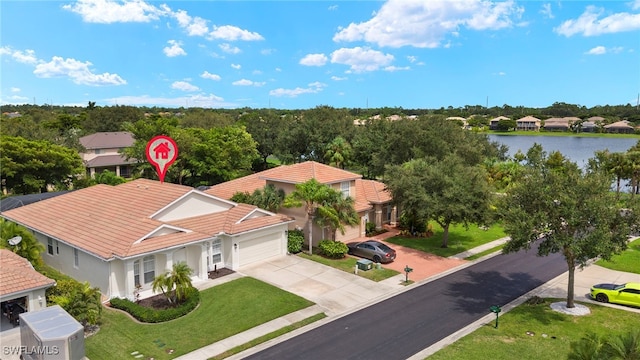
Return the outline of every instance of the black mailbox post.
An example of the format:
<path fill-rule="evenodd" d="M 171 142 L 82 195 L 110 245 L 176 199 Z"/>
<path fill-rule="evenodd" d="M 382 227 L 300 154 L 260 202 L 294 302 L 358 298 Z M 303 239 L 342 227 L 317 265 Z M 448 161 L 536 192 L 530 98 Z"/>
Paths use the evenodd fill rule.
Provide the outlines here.
<path fill-rule="evenodd" d="M 404 269 L 405 273 L 405 283 L 408 283 L 408 274 L 413 271 L 412 267 L 411 269 L 407 264 Z"/>

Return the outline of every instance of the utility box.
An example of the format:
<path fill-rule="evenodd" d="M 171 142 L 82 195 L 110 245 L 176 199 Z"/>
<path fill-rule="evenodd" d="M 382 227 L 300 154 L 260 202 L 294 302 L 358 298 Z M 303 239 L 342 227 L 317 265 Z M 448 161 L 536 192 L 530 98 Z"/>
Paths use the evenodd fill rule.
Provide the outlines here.
<path fill-rule="evenodd" d="M 84 327 L 63 309 L 60 306 L 56 305 L 37 311 L 20 314 L 21 359 L 32 360 L 80 360 L 85 358 L 84 333 Z"/>
<path fill-rule="evenodd" d="M 369 260 L 365 259 L 361 259 L 357 261 L 357 266 L 359 270 L 363 270 L 366 271 L 372 269 L 372 266 L 373 262 Z"/>

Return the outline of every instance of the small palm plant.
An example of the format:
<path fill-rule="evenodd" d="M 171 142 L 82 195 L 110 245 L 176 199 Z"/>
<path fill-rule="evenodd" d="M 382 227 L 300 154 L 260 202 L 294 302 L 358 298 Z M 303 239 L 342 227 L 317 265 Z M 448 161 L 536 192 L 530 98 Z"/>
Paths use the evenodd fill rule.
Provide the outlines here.
<path fill-rule="evenodd" d="M 152 288 L 154 292 L 161 292 L 166 298 L 169 303 L 174 305 L 183 301 L 186 297 L 187 292 L 192 286 L 190 275 L 194 272 L 185 262 L 179 262 L 174 264 L 173 265 L 172 270 L 156 276 L 152 284 Z"/>

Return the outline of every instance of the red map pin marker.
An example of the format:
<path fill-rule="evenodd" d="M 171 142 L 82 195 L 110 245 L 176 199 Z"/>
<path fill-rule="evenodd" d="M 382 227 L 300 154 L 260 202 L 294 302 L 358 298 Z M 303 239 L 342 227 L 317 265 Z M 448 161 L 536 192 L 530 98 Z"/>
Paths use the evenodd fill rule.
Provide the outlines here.
<path fill-rule="evenodd" d="M 178 148 L 176 143 L 171 137 L 160 135 L 151 139 L 147 144 L 145 154 L 146 152 L 147 159 L 151 164 L 155 166 L 160 182 L 163 183 L 166 172 L 170 165 L 177 159 L 178 153 Z"/>

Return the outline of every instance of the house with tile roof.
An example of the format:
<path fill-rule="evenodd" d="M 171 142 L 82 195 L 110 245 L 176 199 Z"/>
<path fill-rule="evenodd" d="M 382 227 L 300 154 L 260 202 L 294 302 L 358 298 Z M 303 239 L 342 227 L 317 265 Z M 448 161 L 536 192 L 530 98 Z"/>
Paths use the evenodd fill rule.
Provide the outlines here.
<path fill-rule="evenodd" d="M 92 177 L 97 173 L 107 170 L 114 172 L 117 176 L 121 176 L 127 178 L 131 176 L 132 164 L 136 162 L 133 160 L 127 160 L 120 152 L 124 149 L 132 146 L 135 141 L 132 134 L 128 132 L 100 132 L 82 137 L 79 140 L 85 151 L 80 154 L 87 170 L 87 174 Z"/>
<path fill-rule="evenodd" d="M 291 219 L 280 214 L 274 214 L 251 205 L 235 203 L 186 186 L 143 179 L 138 179 L 115 186 L 101 184 L 72 192 L 0 213 L 2 217 L 30 229 L 47 250 L 42 256 L 45 263 L 80 281 L 86 281 L 99 288 L 104 296 L 133 298 L 138 286 L 144 291 L 150 290 L 154 278 L 172 267 L 174 263 L 185 262 L 193 271 L 193 281 L 207 279 L 210 271 L 225 267 L 234 270 L 251 263 L 287 254 L 287 230 Z"/>
<path fill-rule="evenodd" d="M 539 131 L 541 126 L 541 120 L 533 116 L 526 116 L 524 117 L 516 120 L 517 127 L 515 128 L 519 131 Z"/>
<path fill-rule="evenodd" d="M 55 281 L 50 279 L 36 271 L 28 260 L 7 249 L 0 249 L 0 292 L 0 309 L 2 309 L 2 317 L 0 329 L 4 330 L 12 328 L 14 324 L 10 324 L 11 312 L 16 305 L 27 311 L 35 311 L 46 307 L 46 299 L 45 292 L 47 288 L 55 285 Z"/>
<path fill-rule="evenodd" d="M 345 197 L 350 195 L 355 201 L 355 209 L 358 213 L 360 220 L 359 225 L 346 227 L 344 235 L 337 231 L 336 240 L 349 241 L 366 235 L 366 222 L 372 222 L 376 224 L 376 228 L 381 229 L 384 224 L 396 224 L 397 213 L 390 194 L 385 188 L 384 183 L 378 181 L 362 179 L 361 175 L 313 161 L 307 161 L 301 163 L 280 166 L 230 181 L 212 186 L 204 192 L 225 199 L 229 199 L 237 192 L 246 192 L 251 193 L 257 189 L 261 189 L 268 184 L 272 184 L 277 188 L 284 190 L 285 194 L 289 194 L 295 190 L 295 185 L 302 183 L 314 178 L 319 182 L 327 185 L 341 192 Z M 296 220 L 290 226 L 290 228 L 307 229 L 306 214 L 303 208 L 281 208 L 278 212 Z M 321 239 L 328 238 L 329 233 L 314 223 L 313 239 Z"/>
<path fill-rule="evenodd" d="M 629 121 L 624 120 L 622 121 L 615 122 L 611 124 L 609 124 L 604 126 L 605 131 L 608 133 L 633 133 L 635 132 L 635 128 L 633 127 Z"/>
<path fill-rule="evenodd" d="M 503 116 L 500 116 L 490 119 L 489 124 L 489 129 L 492 130 L 497 130 L 498 128 L 498 124 L 500 120 L 510 120 L 510 118 Z"/>

